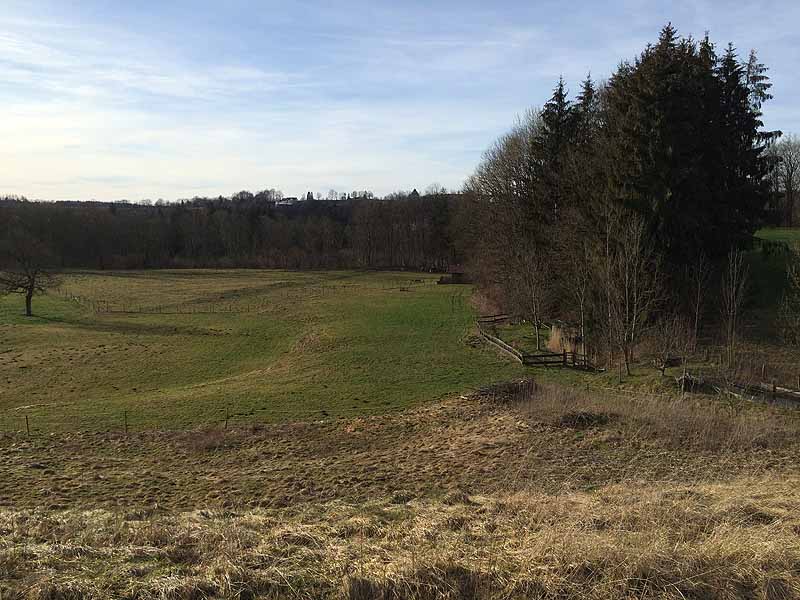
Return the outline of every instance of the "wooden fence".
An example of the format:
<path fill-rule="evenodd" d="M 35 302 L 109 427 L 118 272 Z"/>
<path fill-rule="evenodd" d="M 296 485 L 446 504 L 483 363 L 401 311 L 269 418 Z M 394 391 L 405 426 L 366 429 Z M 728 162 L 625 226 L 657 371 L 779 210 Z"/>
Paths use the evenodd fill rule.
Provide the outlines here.
<path fill-rule="evenodd" d="M 589 370 L 593 368 L 585 354 L 564 351 L 560 353 L 546 352 L 528 353 L 515 348 L 498 337 L 487 331 L 486 325 L 493 325 L 508 319 L 509 315 L 493 315 L 479 318 L 477 322 L 478 331 L 483 338 L 506 353 L 525 366 L 551 366 L 576 368 Z"/>
<path fill-rule="evenodd" d="M 787 401 L 788 405 L 795 406 L 800 402 L 800 385 L 797 389 L 778 384 L 774 379 L 770 382 L 765 382 L 757 380 L 743 381 L 724 377 L 721 373 L 702 369 L 686 370 L 684 375 L 676 379 L 683 389 L 703 390 L 715 393 L 728 393 L 736 396 L 757 397 L 779 401 Z"/>

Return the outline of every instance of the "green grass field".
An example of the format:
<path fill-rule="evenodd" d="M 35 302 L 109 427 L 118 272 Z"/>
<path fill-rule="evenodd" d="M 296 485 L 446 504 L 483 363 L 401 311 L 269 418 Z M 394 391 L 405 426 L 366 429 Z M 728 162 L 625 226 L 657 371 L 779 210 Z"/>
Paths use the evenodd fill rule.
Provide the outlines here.
<path fill-rule="evenodd" d="M 800 242 L 800 228 L 763 228 L 756 232 L 756 238 L 776 242 L 795 243 Z"/>
<path fill-rule="evenodd" d="M 0 429 L 24 430 L 26 414 L 34 431 L 119 429 L 126 411 L 130 428 L 182 428 L 224 420 L 227 411 L 232 422 L 307 420 L 380 413 L 413 405 L 514 376 L 522 369 L 492 350 L 472 343 L 473 312 L 469 304 L 470 287 L 436 285 L 434 276 L 403 273 L 327 272 L 323 273 L 240 270 L 195 270 L 72 274 L 66 277 L 59 292 L 34 299 L 35 318 L 23 317 L 21 296 L 0 297 Z M 121 312 L 102 312 L 107 306 Z"/>
<path fill-rule="evenodd" d="M 294 273 L 274 271 L 153 271 L 71 274 L 58 292 L 35 300 L 36 318 L 25 318 L 20 297 L 0 298 L 0 598 L 68 599 L 329 598 L 333 600 L 464 598 L 794 598 L 800 594 L 800 466 L 800 424 L 796 410 L 699 396 L 675 397 L 675 379 L 662 376 L 643 359 L 622 383 L 615 368 L 599 374 L 560 368 L 524 369 L 476 337 L 468 286 L 437 286 L 432 276 L 397 273 Z M 499 327 L 514 344 L 532 344 L 530 325 Z M 120 433 L 127 410 L 131 432 Z M 507 383 L 520 374 L 535 381 Z M 227 409 L 233 425 L 221 427 Z M 28 415 L 33 435 L 23 432 Z"/>

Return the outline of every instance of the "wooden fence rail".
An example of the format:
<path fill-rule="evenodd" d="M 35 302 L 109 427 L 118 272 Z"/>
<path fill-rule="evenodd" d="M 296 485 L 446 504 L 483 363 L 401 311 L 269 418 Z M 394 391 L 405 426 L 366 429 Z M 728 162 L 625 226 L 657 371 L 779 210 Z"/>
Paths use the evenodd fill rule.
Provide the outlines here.
<path fill-rule="evenodd" d="M 484 330 L 480 323 L 478 323 L 478 330 L 481 336 L 488 341 L 508 354 L 521 363 L 524 364 L 524 354 L 511 346 L 499 338 L 490 334 Z"/>
<path fill-rule="evenodd" d="M 493 324 L 507 321 L 512 317 L 507 314 L 498 314 L 496 315 L 491 315 L 483 316 L 478 319 L 478 324 Z"/>
<path fill-rule="evenodd" d="M 483 317 L 477 321 L 478 331 L 482 337 L 500 349 L 525 366 L 554 366 L 587 369 L 593 369 L 585 354 L 564 351 L 560 353 L 549 352 L 527 353 L 515 348 L 498 337 L 485 330 L 484 325 L 507 319 L 508 315 L 495 315 L 490 317 Z"/>

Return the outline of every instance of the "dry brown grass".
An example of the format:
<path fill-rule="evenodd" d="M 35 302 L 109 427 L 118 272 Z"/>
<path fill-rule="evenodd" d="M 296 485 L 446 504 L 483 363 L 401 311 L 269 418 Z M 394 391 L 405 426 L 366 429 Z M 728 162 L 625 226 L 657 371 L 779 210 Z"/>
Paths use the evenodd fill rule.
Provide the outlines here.
<path fill-rule="evenodd" d="M 727 402 L 715 401 L 704 398 L 639 394 L 634 395 L 599 391 L 587 392 L 573 388 L 551 384 L 539 385 L 531 380 L 505 386 L 501 392 L 507 400 L 522 407 L 532 420 L 580 429 L 599 427 L 611 427 L 630 442 L 652 440 L 673 448 L 691 447 L 698 450 L 720 452 L 756 449 L 782 448 L 793 442 L 800 429 L 796 411 L 776 410 L 743 401 Z"/>
<path fill-rule="evenodd" d="M 274 598 L 620 598 L 793 598 L 800 594 L 800 480 L 767 479 L 690 486 L 610 486 L 593 491 L 553 495 L 525 492 L 496 497 L 470 496 L 462 502 L 418 501 L 397 504 L 387 499 L 360 504 L 340 502 L 247 511 L 194 511 L 131 521 L 119 514 L 105 511 L 46 513 L 31 511 L 0 512 L 0 571 L 4 598 Z"/>
<path fill-rule="evenodd" d="M 0 438 L 0 462 L 8 475 L 0 489 L 0 598 L 58 600 L 90 598 L 162 599 L 253 598 L 431 599 L 436 598 L 746 598 L 776 600 L 800 597 L 800 476 L 797 420 L 791 413 L 766 407 L 647 397 L 590 394 L 528 381 L 489 388 L 468 399 L 452 399 L 401 414 L 319 423 L 124 436 L 80 435 Z"/>

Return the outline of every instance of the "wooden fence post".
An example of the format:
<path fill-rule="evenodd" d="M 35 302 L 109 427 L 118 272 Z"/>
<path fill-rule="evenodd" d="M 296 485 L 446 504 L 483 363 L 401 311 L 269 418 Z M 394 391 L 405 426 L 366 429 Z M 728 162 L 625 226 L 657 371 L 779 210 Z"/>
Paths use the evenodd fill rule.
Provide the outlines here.
<path fill-rule="evenodd" d="M 565 349 L 563 352 L 563 367 L 567 367 L 567 353 Z"/>
<path fill-rule="evenodd" d="M 124 428 L 125 434 L 127 437 L 128 433 L 128 422 L 127 411 L 124 411 L 123 415 L 124 421 Z"/>
<path fill-rule="evenodd" d="M 229 416 L 229 409 L 226 407 L 225 421 L 224 428 L 225 429 L 227 430 L 228 426 Z"/>
<path fill-rule="evenodd" d="M 27 435 L 30 436 L 30 428 L 28 415 L 26 413 L 25 418 L 25 419 Z"/>

